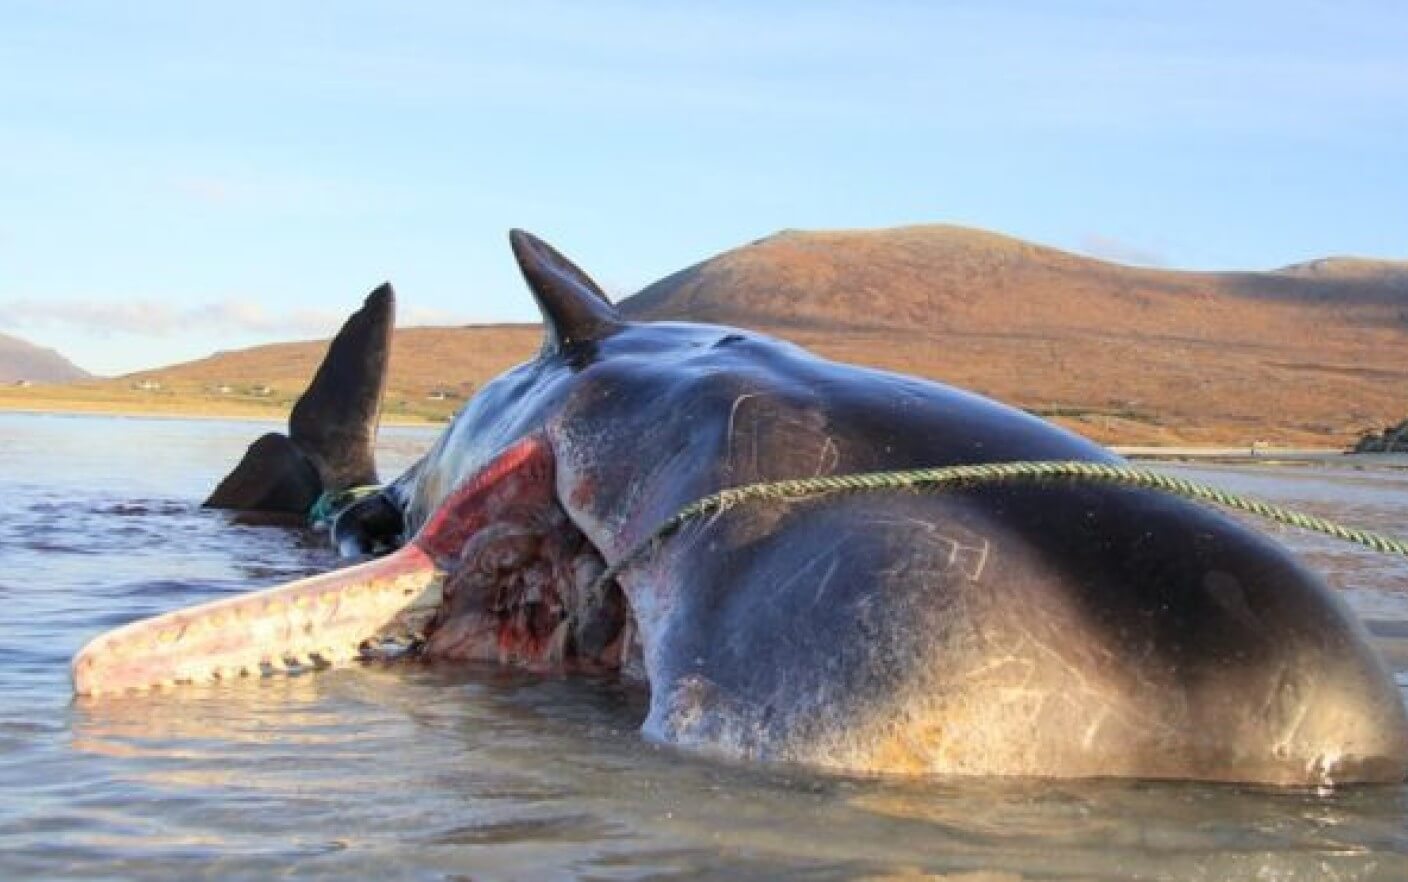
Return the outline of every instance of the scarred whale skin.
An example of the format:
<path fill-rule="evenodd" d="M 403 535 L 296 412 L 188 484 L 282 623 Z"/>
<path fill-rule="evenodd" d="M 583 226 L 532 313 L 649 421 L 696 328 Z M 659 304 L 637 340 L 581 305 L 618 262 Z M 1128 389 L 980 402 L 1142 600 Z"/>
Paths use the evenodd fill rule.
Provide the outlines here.
<path fill-rule="evenodd" d="M 620 580 L 639 629 L 640 659 L 651 689 L 648 736 L 732 755 L 795 760 L 854 771 L 1186 778 L 1300 783 L 1404 777 L 1408 738 L 1401 698 L 1355 617 L 1326 586 L 1275 542 L 1217 511 L 1156 492 L 1070 482 L 926 494 L 898 491 L 750 504 L 687 527 Z M 548 345 L 539 358 L 490 382 L 457 418 L 422 465 L 396 489 L 413 532 L 452 489 L 522 437 L 540 433 L 555 456 L 557 497 L 574 523 L 610 561 L 687 503 L 724 487 L 788 478 L 965 463 L 1034 460 L 1119 461 L 1101 447 L 1015 409 L 937 383 L 825 361 L 787 343 L 739 329 L 679 323 L 632 324 L 608 316 L 606 327 L 567 347 Z M 570 277 L 581 271 L 529 240 L 518 248 Z"/>

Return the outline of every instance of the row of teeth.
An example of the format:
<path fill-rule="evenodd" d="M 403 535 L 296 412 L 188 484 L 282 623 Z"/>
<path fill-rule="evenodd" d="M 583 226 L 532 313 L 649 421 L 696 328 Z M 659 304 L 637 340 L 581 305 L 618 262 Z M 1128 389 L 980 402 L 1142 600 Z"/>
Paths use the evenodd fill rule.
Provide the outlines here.
<path fill-rule="evenodd" d="M 203 683 L 215 683 L 243 678 L 272 676 L 280 674 L 300 674 L 308 671 L 322 670 L 351 661 L 386 661 L 411 655 L 424 645 L 424 638 L 420 634 L 402 637 L 380 637 L 364 641 L 353 650 L 325 648 L 308 652 L 305 658 L 290 654 L 276 659 L 264 659 L 251 666 L 216 666 L 192 669 L 181 677 L 163 680 L 148 684 L 125 687 L 124 691 L 135 692 Z M 112 694 L 103 690 L 94 690 L 89 694 L 96 695 Z"/>
<path fill-rule="evenodd" d="M 289 599 L 257 596 L 214 602 L 215 610 L 184 610 L 172 617 L 177 620 L 163 627 L 159 621 L 132 626 L 137 633 L 124 636 L 119 632 L 89 645 L 78 662 L 96 667 L 100 679 L 104 668 L 121 668 L 121 662 L 150 655 L 154 667 L 167 667 L 171 676 L 153 678 L 151 682 L 92 683 L 87 694 L 97 695 L 281 673 L 299 673 L 360 659 L 384 659 L 405 655 L 424 643 L 420 631 L 438 603 L 425 604 L 436 586 L 427 589 L 425 575 L 418 573 L 316 590 L 314 585 L 290 585 L 285 588 L 307 592 Z M 232 626 L 245 630 L 246 646 L 202 651 L 202 639 L 227 631 Z M 178 644 L 190 646 L 190 658 L 180 658 Z"/>

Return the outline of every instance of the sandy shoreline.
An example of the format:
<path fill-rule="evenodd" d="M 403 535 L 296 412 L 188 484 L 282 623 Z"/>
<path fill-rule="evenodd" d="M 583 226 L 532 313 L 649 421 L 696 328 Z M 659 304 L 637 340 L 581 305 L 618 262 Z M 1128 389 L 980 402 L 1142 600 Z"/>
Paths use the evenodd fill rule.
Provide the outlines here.
<path fill-rule="evenodd" d="M 273 410 L 266 412 L 247 410 L 196 412 L 174 408 L 168 409 L 119 406 L 93 402 L 77 401 L 60 403 L 0 400 L 0 413 L 13 413 L 54 416 L 97 416 L 128 419 L 155 419 L 265 423 L 282 426 L 287 424 L 288 412 Z M 389 416 L 382 419 L 381 425 L 404 427 L 432 427 L 446 425 L 442 422 L 402 416 Z"/>
<path fill-rule="evenodd" d="M 1112 450 L 1136 463 L 1142 462 L 1274 466 L 1310 466 L 1317 465 L 1364 470 L 1408 470 L 1408 454 L 1394 453 L 1355 453 L 1341 449 L 1297 449 L 1257 448 L 1254 452 L 1246 448 L 1191 447 L 1137 448 L 1137 452 L 1115 445 Z"/>
<path fill-rule="evenodd" d="M 1278 447 L 1259 444 L 1245 445 L 1132 445 L 1111 444 L 1107 446 L 1116 453 L 1130 459 L 1209 459 L 1278 461 L 1332 459 L 1343 458 L 1351 454 L 1342 447 Z"/>

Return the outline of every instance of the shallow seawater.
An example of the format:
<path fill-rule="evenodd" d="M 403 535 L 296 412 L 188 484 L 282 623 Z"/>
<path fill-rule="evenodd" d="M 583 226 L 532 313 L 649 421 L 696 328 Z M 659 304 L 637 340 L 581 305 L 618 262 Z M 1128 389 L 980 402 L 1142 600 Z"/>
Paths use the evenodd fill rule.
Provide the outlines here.
<path fill-rule="evenodd" d="M 409 665 L 367 666 L 100 701 L 72 700 L 66 662 L 86 638 L 135 618 L 338 566 L 321 538 L 298 530 L 238 525 L 198 503 L 264 426 L 243 423 L 0 415 L 0 879 L 272 878 L 540 880 L 559 879 L 958 879 L 1399 880 L 1408 878 L 1408 787 L 1384 787 L 1318 792 L 1154 783 L 848 779 L 796 769 L 731 766 L 648 744 L 637 735 L 645 696 L 610 680 L 556 679 L 488 669 L 440 670 Z M 1186 475 L 1380 530 L 1408 534 L 1408 471 L 1313 468 L 1177 467 Z M 1277 532 L 1331 578 L 1369 625 L 1403 685 L 1408 685 L 1408 563 L 1301 534 Z M 393 475 L 432 443 L 433 430 L 384 430 L 382 472 Z"/>

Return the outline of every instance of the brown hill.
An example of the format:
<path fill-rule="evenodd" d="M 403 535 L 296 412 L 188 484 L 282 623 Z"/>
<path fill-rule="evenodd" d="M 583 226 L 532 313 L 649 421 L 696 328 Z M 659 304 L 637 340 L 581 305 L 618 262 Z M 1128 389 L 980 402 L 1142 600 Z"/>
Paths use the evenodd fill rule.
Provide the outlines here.
<path fill-rule="evenodd" d="M 326 349 L 328 341 L 298 341 L 218 353 L 202 359 L 111 379 L 96 379 L 60 387 L 0 388 L 0 408 L 123 412 L 283 419 L 311 378 Z M 449 418 L 481 382 L 530 357 L 542 342 L 538 325 L 492 325 L 488 326 L 400 328 L 394 334 L 383 419 L 399 421 L 437 421 Z"/>
<path fill-rule="evenodd" d="M 800 339 L 831 356 L 946 380 L 1056 418 L 1099 438 L 1129 442 L 1278 440 L 1300 443 L 1349 443 L 1363 428 L 1380 426 L 1408 410 L 1408 263 L 1344 258 L 1319 260 L 1272 272 L 1185 272 L 1120 266 L 977 230 L 944 225 L 873 231 L 784 232 L 718 256 L 656 282 L 622 305 L 635 317 L 741 322 Z"/>
<path fill-rule="evenodd" d="M 633 317 L 690 319 L 756 327 L 794 340 L 831 357 L 935 378 L 993 395 L 1107 441 L 1245 443 L 1259 439 L 1301 444 L 1351 444 L 1363 430 L 1399 421 L 1408 405 L 1408 263 L 1339 258 L 1320 260 L 1272 272 L 1208 273 L 1128 268 L 968 228 L 929 226 L 876 231 L 784 232 L 717 256 L 652 284 L 621 305 Z M 265 346 L 75 389 L 72 395 L 104 394 L 141 407 L 273 413 L 288 406 L 311 374 L 324 344 L 292 343 Z M 524 325 L 398 330 L 388 394 L 388 415 L 444 418 L 486 378 L 531 355 L 539 343 L 537 328 Z"/>
<path fill-rule="evenodd" d="M 0 383 L 63 383 L 86 378 L 90 375 L 54 350 L 37 346 L 16 337 L 0 334 Z"/>

